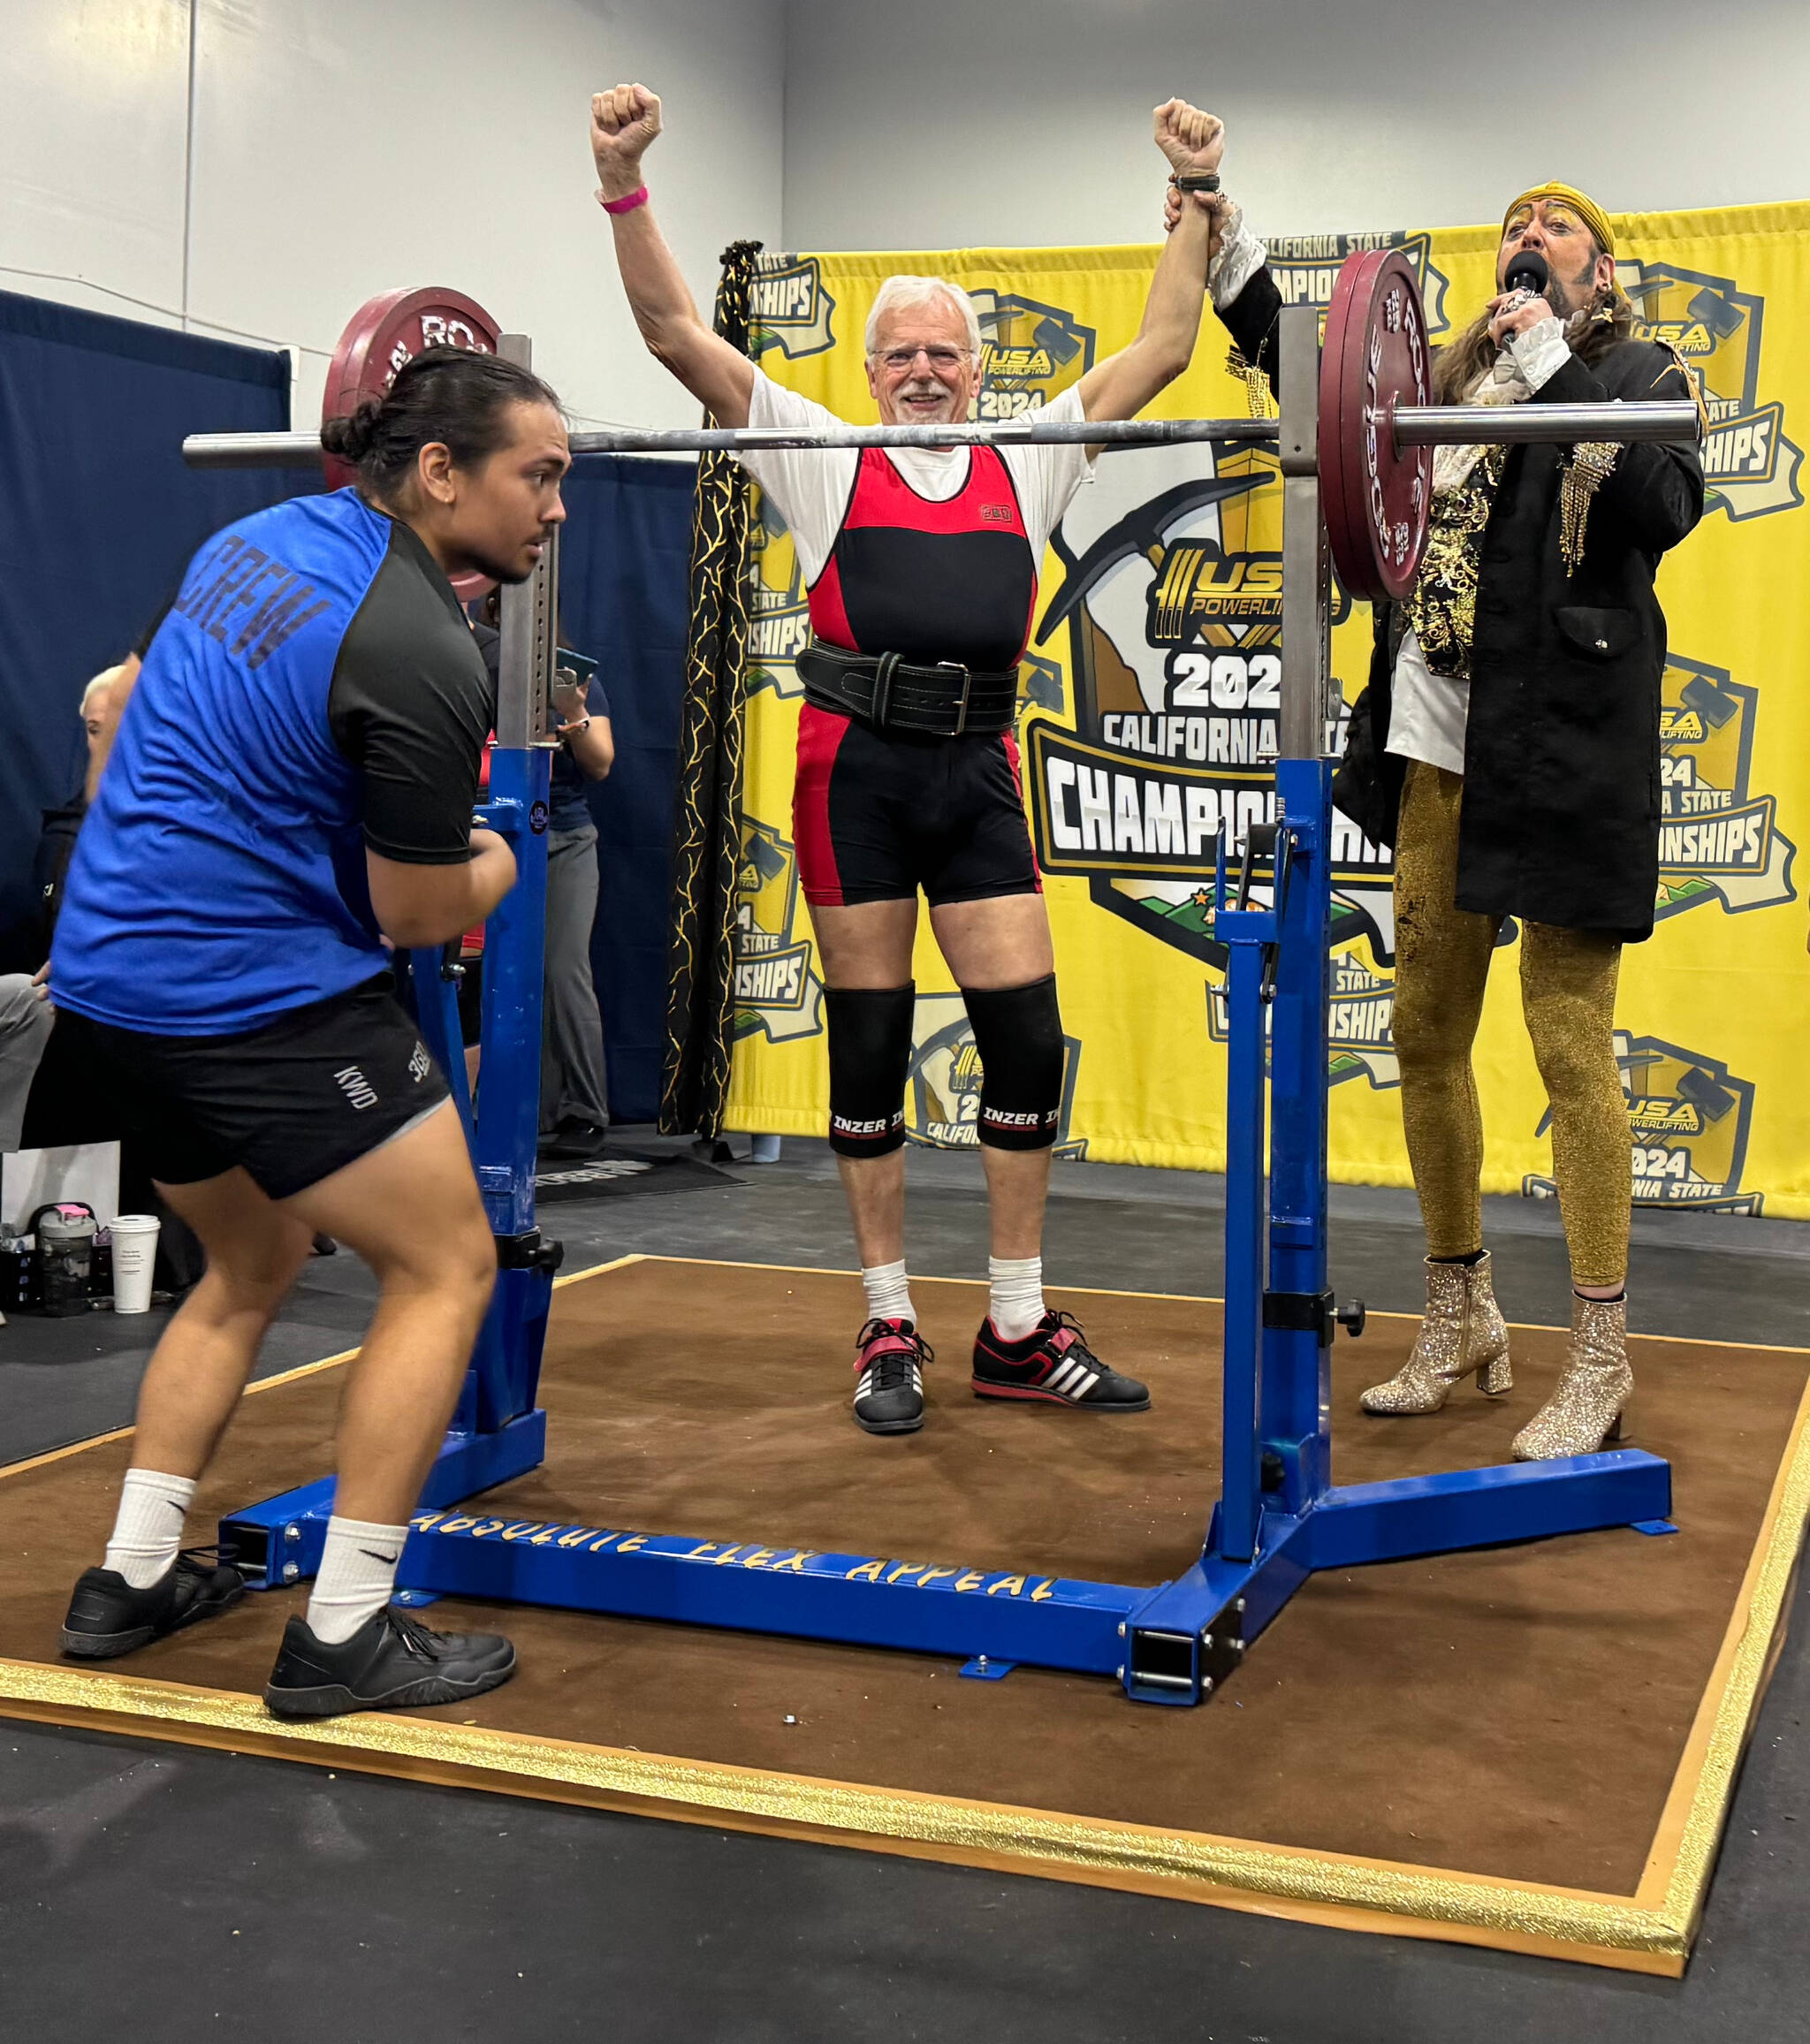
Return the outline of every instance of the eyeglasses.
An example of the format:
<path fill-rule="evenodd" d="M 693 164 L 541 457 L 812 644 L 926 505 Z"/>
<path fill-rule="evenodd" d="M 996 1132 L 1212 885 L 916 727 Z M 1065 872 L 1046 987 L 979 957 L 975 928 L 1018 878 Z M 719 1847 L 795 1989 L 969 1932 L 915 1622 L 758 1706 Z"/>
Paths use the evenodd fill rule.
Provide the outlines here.
<path fill-rule="evenodd" d="M 939 375 L 952 375 L 970 354 L 969 349 L 939 346 L 932 347 L 897 348 L 878 352 L 874 357 L 888 372 L 901 375 L 913 369 L 920 353 L 926 357 L 932 371 Z"/>

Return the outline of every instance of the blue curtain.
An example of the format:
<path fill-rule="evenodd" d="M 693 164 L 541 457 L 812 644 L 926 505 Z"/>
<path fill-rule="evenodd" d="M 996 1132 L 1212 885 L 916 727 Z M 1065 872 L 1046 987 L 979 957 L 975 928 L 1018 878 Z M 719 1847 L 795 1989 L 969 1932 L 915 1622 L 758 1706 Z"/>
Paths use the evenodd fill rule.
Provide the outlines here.
<path fill-rule="evenodd" d="M 181 463 L 179 444 L 188 432 L 284 429 L 290 424 L 288 357 L 0 292 L 0 965 L 28 969 L 42 961 L 27 955 L 36 908 L 30 881 L 43 810 L 66 803 L 80 787 L 86 750 L 78 708 L 87 678 L 125 656 L 172 590 L 194 549 L 214 528 L 287 494 L 292 483 L 280 473 L 194 472 Z"/>
<path fill-rule="evenodd" d="M 585 456 L 577 462 L 564 490 L 569 515 L 561 543 L 560 601 L 569 643 L 599 661 L 598 677 L 610 700 L 617 761 L 609 780 L 587 791 L 599 833 L 600 897 L 591 960 L 603 1014 L 612 1121 L 642 1123 L 656 1120 L 660 1097 L 680 714 L 688 601 L 688 581 L 696 469 L 688 463 Z"/>
<path fill-rule="evenodd" d="M 30 880 L 43 811 L 65 803 L 80 789 L 86 749 L 77 710 L 86 679 L 127 652 L 172 592 L 194 550 L 219 526 L 318 482 L 280 471 L 191 471 L 180 461 L 179 443 L 188 432 L 285 429 L 290 423 L 288 357 L 0 292 L 0 969 L 30 969 L 37 911 Z M 609 780 L 589 793 L 600 838 L 600 904 L 592 953 L 608 1047 L 612 1117 L 626 1122 L 656 1119 L 660 1089 L 678 730 L 686 629 L 694 467 L 685 463 L 588 457 L 579 461 L 565 490 L 570 513 L 562 547 L 562 606 L 571 642 L 597 657 L 612 707 L 618 761 Z"/>

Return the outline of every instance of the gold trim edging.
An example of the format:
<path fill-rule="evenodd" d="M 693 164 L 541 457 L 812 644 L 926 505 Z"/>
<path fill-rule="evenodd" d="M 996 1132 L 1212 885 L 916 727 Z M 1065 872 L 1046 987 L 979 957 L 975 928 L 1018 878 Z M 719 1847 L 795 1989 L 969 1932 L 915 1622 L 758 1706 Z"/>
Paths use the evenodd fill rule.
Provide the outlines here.
<path fill-rule="evenodd" d="M 1806 1387 L 1720 1660 L 1728 1670 L 1719 1697 L 1706 1691 L 1666 1813 L 1669 1819 L 1695 1745 L 1703 1749 L 1669 1867 L 1655 1858 L 1634 1897 L 1547 1888 L 1451 1872 L 926 1795 L 374 1713 L 296 1726 L 272 1718 L 254 1696 L 0 1659 L 0 1713 L 65 1722 L 100 1714 L 210 1735 L 203 1743 L 319 1762 L 367 1753 L 437 1773 L 495 1777 L 472 1785 L 507 1789 L 537 1782 L 581 1791 L 600 1801 L 664 1804 L 770 1827 L 910 1845 L 981 1861 L 1023 1861 L 1023 1870 L 1175 1892 L 1204 1901 L 1264 1907 L 1385 1932 L 1423 1926 L 1433 1934 L 1675 1974 L 1682 1972 L 1705 1901 L 1740 1763 L 1780 1637 L 1782 1617 L 1810 1512 L 1810 1385 Z M 626 1258 L 573 1278 L 593 1276 L 648 1258 Z M 118 1434 L 62 1450 L 53 1460 Z"/>
<path fill-rule="evenodd" d="M 1677 1928 L 1687 1952 L 1702 1913 L 1741 1763 L 1783 1633 L 1786 1603 L 1796 1573 L 1810 1510 L 1810 1385 L 1806 1387 L 1768 1504 L 1768 1521 L 1754 1553 L 1729 1630 L 1739 1636 L 1731 1655 L 1726 1646 L 1718 1660 L 1728 1661 L 1728 1673 L 1718 1697 L 1707 1688 L 1680 1771 L 1682 1777 L 1705 1714 L 1711 1715 L 1709 1730 L 1669 1871 L 1661 1863 L 1650 1867 L 1640 1890 L 1647 1894 L 1663 1878 L 1665 1888 L 1656 1913 Z"/>
<path fill-rule="evenodd" d="M 369 1752 L 436 1767 L 566 1785 L 608 1797 L 675 1804 L 786 1825 L 1024 1859 L 1083 1874 L 1208 1888 L 1285 1903 L 1327 1905 L 1615 1951 L 1682 1957 L 1677 1926 L 1625 1897 L 1601 1896 L 1215 1837 L 1142 1827 L 616 1749 L 373 1713 L 295 1727 L 272 1718 L 254 1696 L 0 1660 L 0 1699 L 210 1729 L 220 1743 L 267 1751 L 291 1744 L 325 1765 L 338 1753 Z"/>

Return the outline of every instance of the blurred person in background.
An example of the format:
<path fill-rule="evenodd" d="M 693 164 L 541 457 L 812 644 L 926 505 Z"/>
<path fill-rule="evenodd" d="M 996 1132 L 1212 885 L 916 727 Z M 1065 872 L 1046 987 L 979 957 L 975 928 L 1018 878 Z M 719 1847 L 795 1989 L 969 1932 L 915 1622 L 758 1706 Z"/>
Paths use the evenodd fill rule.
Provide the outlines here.
<path fill-rule="evenodd" d="M 590 941 L 598 900 L 597 832 L 584 795 L 587 782 L 605 780 L 613 767 L 614 749 L 609 704 L 602 687 L 587 671 L 595 665 L 562 645 L 557 653 L 552 706 L 559 747 L 551 762 L 548 833 L 547 911 L 544 950 L 540 1151 L 551 1160 L 586 1160 L 602 1153 L 609 1121 L 604 1039 L 590 957 Z M 497 676 L 500 643 L 498 601 L 493 592 L 473 628 L 493 679 Z"/>

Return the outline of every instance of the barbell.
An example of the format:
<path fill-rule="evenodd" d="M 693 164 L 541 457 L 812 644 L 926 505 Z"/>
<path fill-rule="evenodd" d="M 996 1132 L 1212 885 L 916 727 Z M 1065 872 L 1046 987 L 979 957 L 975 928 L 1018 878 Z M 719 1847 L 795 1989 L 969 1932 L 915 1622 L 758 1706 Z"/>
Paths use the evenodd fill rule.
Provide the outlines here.
<path fill-rule="evenodd" d="M 1432 506 L 1431 448 L 1446 444 L 1697 443 L 1702 428 L 1693 400 L 1477 407 L 1430 404 L 1431 350 L 1419 286 L 1412 268 L 1398 250 L 1371 250 L 1348 257 L 1334 285 L 1320 353 L 1316 460 L 1331 561 L 1345 590 L 1358 601 L 1399 600 L 1412 589 L 1425 548 Z M 657 454 L 720 451 L 1070 444 L 1120 448 L 1206 442 L 1225 445 L 1278 442 L 1279 421 L 1245 418 L 1053 422 L 1034 414 L 1002 422 L 801 428 L 611 429 L 572 433 L 572 453 Z M 384 293 L 359 309 L 340 339 L 327 378 L 322 420 L 348 413 L 362 397 L 381 394 L 401 365 L 429 346 L 460 346 L 493 353 L 500 342 L 499 324 L 472 299 L 449 288 L 431 287 Z M 196 467 L 323 467 L 334 488 L 352 480 L 346 465 L 324 452 L 315 433 L 190 435 L 183 443 L 184 460 Z"/>

